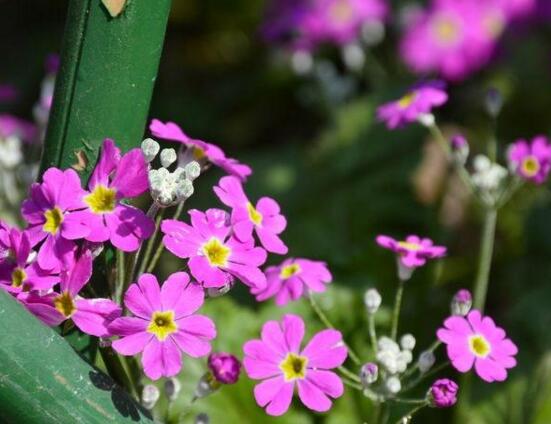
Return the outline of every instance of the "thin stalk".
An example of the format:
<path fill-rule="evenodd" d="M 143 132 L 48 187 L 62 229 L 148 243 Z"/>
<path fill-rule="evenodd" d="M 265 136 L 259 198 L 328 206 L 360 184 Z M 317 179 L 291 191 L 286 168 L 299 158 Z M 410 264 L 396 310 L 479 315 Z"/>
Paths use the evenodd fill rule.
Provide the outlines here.
<path fill-rule="evenodd" d="M 400 314 L 402 299 L 404 287 L 404 282 L 400 280 L 399 283 L 396 294 L 393 312 L 392 316 L 391 329 L 391 336 L 392 340 L 396 340 L 397 335 L 399 318 Z"/>
<path fill-rule="evenodd" d="M 357 375 L 345 367 L 343 366 L 339 366 L 337 369 L 345 376 L 349 378 L 355 382 L 360 383 L 361 383 L 361 380 L 358 375 Z"/>
<path fill-rule="evenodd" d="M 348 386 L 354 389 L 361 391 L 363 391 L 363 389 L 362 385 L 351 381 L 345 378 L 342 378 L 343 383 Z"/>
<path fill-rule="evenodd" d="M 437 366 L 425 373 L 421 374 L 416 378 L 406 385 L 405 386 L 402 390 L 404 392 L 410 389 L 415 387 L 422 381 L 427 378 L 428 378 L 441 371 L 450 365 L 450 364 L 449 360 Z"/>
<path fill-rule="evenodd" d="M 376 356 L 377 352 L 377 341 L 376 330 L 375 325 L 374 314 L 369 314 L 368 317 L 368 328 L 370 340 L 372 347 L 373 352 Z"/>
<path fill-rule="evenodd" d="M 324 313 L 316 302 L 312 293 L 309 293 L 308 298 L 309 296 L 310 303 L 314 311 L 318 316 L 322 323 L 327 327 L 331 329 L 335 329 L 335 327 Z M 347 343 L 343 341 L 344 344 L 347 348 L 349 356 L 356 365 L 361 365 L 361 361 L 358 356 L 351 348 Z"/>
<path fill-rule="evenodd" d="M 428 401 L 424 401 L 423 403 L 413 408 L 399 419 L 396 423 L 397 424 L 401 424 L 404 422 L 409 422 L 405 420 L 410 420 L 417 412 L 428 405 Z"/>
<path fill-rule="evenodd" d="M 122 299 L 122 295 L 124 287 L 125 267 L 125 259 L 124 252 L 118 248 L 116 251 L 117 280 L 116 289 L 116 294 L 115 298 L 117 303 L 121 304 Z"/>
<path fill-rule="evenodd" d="M 395 402 L 399 403 L 408 404 L 413 404 L 417 405 L 424 404 L 426 403 L 426 399 L 420 399 L 400 398 L 393 398 L 392 400 Z"/>
<path fill-rule="evenodd" d="M 473 306 L 482 313 L 484 310 L 487 294 L 489 279 L 494 247 L 497 218 L 497 209 L 487 209 L 485 214 L 482 232 L 478 270 L 474 287 L 474 297 Z"/>
<path fill-rule="evenodd" d="M 144 273 L 148 262 L 150 260 L 154 245 L 158 235 L 161 221 L 163 217 L 165 209 L 163 207 L 159 212 L 156 218 L 155 226 L 155 230 L 150 238 L 147 243 L 145 252 L 140 264 L 137 275 L 132 274 L 134 278 Z"/>
<path fill-rule="evenodd" d="M 402 378 L 406 378 L 412 375 L 413 375 L 413 373 L 419 369 L 419 362 L 418 362 L 414 365 L 403 374 Z M 435 340 L 429 347 L 426 351 L 434 352 L 441 344 L 442 342 L 438 341 L 440 340 Z"/>
<path fill-rule="evenodd" d="M 99 350 L 106 368 L 110 376 L 120 385 L 125 388 L 137 399 L 139 399 L 139 395 L 136 386 L 128 374 L 120 358 L 110 346 L 105 348 L 100 348 Z"/>

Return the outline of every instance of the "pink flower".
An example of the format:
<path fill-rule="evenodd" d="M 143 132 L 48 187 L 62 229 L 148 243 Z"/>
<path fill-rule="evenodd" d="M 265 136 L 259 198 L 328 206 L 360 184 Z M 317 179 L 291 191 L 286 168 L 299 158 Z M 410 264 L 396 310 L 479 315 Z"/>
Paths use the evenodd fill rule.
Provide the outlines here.
<path fill-rule="evenodd" d="M 433 241 L 427 238 L 421 238 L 415 235 L 408 235 L 404 241 L 399 241 L 384 235 L 379 235 L 376 239 L 377 244 L 382 247 L 390 250 L 396 253 L 402 265 L 408 268 L 416 268 L 424 265 L 428 259 L 440 258 L 445 256 L 447 249 L 443 246 L 437 246 L 433 244 Z"/>
<path fill-rule="evenodd" d="M 182 367 L 181 351 L 194 358 L 201 357 L 209 354 L 211 349 L 210 342 L 217 335 L 214 323 L 206 316 L 192 314 L 200 308 L 204 300 L 204 291 L 197 283 L 191 283 L 188 275 L 184 271 L 170 275 L 161 287 L 153 274 L 142 274 L 137 283 L 131 285 L 125 295 L 125 305 L 136 316 L 118 318 L 109 325 L 111 333 L 122 337 L 112 343 L 113 348 L 122 355 L 131 356 L 142 352 L 142 363 L 145 374 L 151 379 L 156 380 L 163 376 L 168 377 L 178 374 Z"/>
<path fill-rule="evenodd" d="M 73 240 L 84 238 L 89 235 L 90 231 L 75 211 L 85 207 L 83 197 L 85 193 L 80 184 L 80 180 L 76 172 L 71 169 L 63 171 L 56 168 L 50 168 L 43 174 L 43 184 L 36 183 L 31 186 L 30 193 L 30 199 L 24 201 L 22 205 L 22 215 L 29 225 L 27 231 L 31 244 L 34 245 L 44 240 L 38 252 L 38 264 L 44 269 L 60 268 L 63 262 L 67 263 L 75 247 Z"/>
<path fill-rule="evenodd" d="M 33 142 L 36 138 L 37 134 L 37 130 L 34 124 L 11 115 L 4 114 L 0 114 L 0 139 L 14 136 L 27 143 Z"/>
<path fill-rule="evenodd" d="M 255 206 L 248 199 L 243 189 L 241 182 L 236 177 L 230 176 L 222 178 L 214 190 L 220 200 L 226 205 L 232 208 L 231 221 L 236 238 L 245 242 L 251 240 L 253 229 L 256 233 L 263 247 L 269 252 L 280 254 L 286 254 L 288 250 L 287 246 L 283 242 L 278 235 L 286 228 L 286 220 L 284 216 L 280 214 L 280 208 L 276 201 L 268 197 L 262 197 Z"/>
<path fill-rule="evenodd" d="M 548 176 L 551 169 L 551 146 L 545 136 L 536 136 L 530 144 L 524 140 L 518 140 L 509 147 L 507 155 L 511 169 L 524 179 L 539 184 L 544 183 Z"/>
<path fill-rule="evenodd" d="M 400 99 L 381 105 L 377 110 L 377 116 L 379 120 L 385 122 L 389 129 L 393 129 L 405 126 L 407 124 L 417 121 L 420 115 L 430 113 L 434 107 L 440 106 L 447 102 L 448 96 L 440 82 L 434 81 L 432 82 L 420 84 L 409 91 Z"/>
<path fill-rule="evenodd" d="M 224 384 L 234 384 L 238 381 L 241 370 L 241 364 L 235 356 L 231 354 L 223 352 L 219 352 L 210 354 L 207 361 L 209 369 L 213 375 L 217 382 Z"/>
<path fill-rule="evenodd" d="M 265 289 L 252 291 L 256 296 L 257 301 L 263 301 L 274 296 L 276 305 L 281 306 L 286 304 L 290 301 L 295 301 L 305 294 L 305 290 L 309 290 L 313 292 L 324 292 L 327 284 L 331 282 L 332 276 L 324 262 L 311 260 L 300 258 L 289 258 L 278 266 L 271 266 L 266 269 L 267 284 Z"/>
<path fill-rule="evenodd" d="M 269 415 L 278 416 L 284 414 L 289 408 L 295 387 L 298 386 L 298 395 L 303 404 L 312 410 L 320 412 L 328 411 L 332 405 L 330 398 L 338 398 L 344 393 L 343 384 L 339 376 L 330 370 L 343 364 L 347 356 L 347 350 L 343 343 L 341 333 L 331 329 L 316 333 L 303 350 L 299 350 L 304 336 L 304 321 L 297 315 L 285 315 L 280 323 L 273 321 L 266 322 L 262 329 L 261 339 L 248 341 L 244 346 L 244 367 L 249 377 L 253 379 L 264 380 L 254 388 L 255 398 L 260 407 L 265 407 Z"/>
<path fill-rule="evenodd" d="M 110 335 L 107 327 L 110 322 L 121 315 L 121 308 L 115 303 L 108 299 L 100 298 L 86 299 L 77 295 L 89 280 L 92 274 L 92 257 L 90 252 L 85 252 L 74 262 L 70 268 L 61 272 L 60 292 L 50 292 L 42 297 L 36 292 L 20 294 L 18 298 L 29 310 L 48 325 L 56 326 L 70 318 L 80 330 L 88 334 L 99 337 L 106 337 Z"/>
<path fill-rule="evenodd" d="M 445 408 L 453 406 L 457 401 L 457 395 L 459 387 L 455 382 L 449 379 L 439 379 L 434 382 L 431 387 L 429 393 L 430 400 L 433 407 L 441 408 Z"/>
<path fill-rule="evenodd" d="M 194 210 L 189 211 L 191 219 L 191 225 L 175 220 L 164 220 L 161 225 L 161 229 L 164 234 L 163 243 L 169 251 L 181 258 L 189 259 L 188 265 L 192 275 L 206 287 L 221 287 L 233 282 L 235 277 L 252 288 L 261 289 L 266 285 L 266 277 L 258 268 L 265 262 L 267 255 L 265 250 L 259 247 L 255 247 L 252 239 L 244 243 L 231 235 L 232 228 L 229 224 L 229 216 L 225 211 L 218 209 L 210 209 L 205 212 Z"/>
<path fill-rule="evenodd" d="M 168 122 L 164 123 L 154 118 L 149 127 L 150 130 L 154 136 L 164 139 L 178 141 L 188 148 L 188 152 L 192 157 L 192 159 L 204 163 L 208 161 L 222 169 L 229 174 L 237 177 L 244 182 L 252 172 L 250 167 L 240 163 L 235 159 L 226 157 L 225 153 L 216 145 L 205 142 L 201 140 L 193 139 L 186 135 L 178 125 L 172 122 Z"/>
<path fill-rule="evenodd" d="M 147 165 L 140 149 L 133 149 L 121 157 L 121 153 L 112 140 L 106 139 L 103 144 L 99 160 L 88 183 L 89 192 L 83 197 L 85 210 L 79 212 L 79 216 L 89 229 L 86 239 L 92 242 L 104 242 L 109 240 L 117 248 L 127 252 L 137 250 L 142 241 L 150 237 L 154 230 L 154 222 L 139 209 L 121 202 L 121 200 L 136 197 L 148 190 Z"/>
<path fill-rule="evenodd" d="M 29 237 L 27 233 L 14 228 L 10 229 L 0 229 L 0 245 L 9 253 L 0 260 L 0 285 L 6 290 L 12 293 L 20 293 L 21 291 L 38 290 L 49 290 L 60 280 L 59 271 L 45 270 L 40 267 L 37 262 L 33 260 L 32 247 Z"/>
<path fill-rule="evenodd" d="M 478 310 L 473 310 L 466 317 L 454 316 L 447 318 L 444 323 L 444 327 L 437 331 L 438 339 L 447 345 L 447 354 L 455 369 L 463 373 L 468 371 L 474 366 L 476 373 L 486 382 L 503 381 L 507 378 L 507 370 L 517 365 L 514 357 L 518 351 L 517 347 L 510 339 L 506 338 L 506 332 L 501 328 L 496 326 L 493 320 L 489 317 L 483 317 Z"/>

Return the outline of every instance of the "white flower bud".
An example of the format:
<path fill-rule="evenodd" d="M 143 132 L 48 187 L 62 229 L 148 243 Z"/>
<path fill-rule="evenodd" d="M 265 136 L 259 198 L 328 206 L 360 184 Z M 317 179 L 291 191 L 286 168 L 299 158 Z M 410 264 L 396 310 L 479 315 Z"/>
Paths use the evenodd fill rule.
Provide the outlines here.
<path fill-rule="evenodd" d="M 177 155 L 175 150 L 171 148 L 167 149 L 163 149 L 160 154 L 161 165 L 166 168 L 167 168 L 174 163 L 177 159 Z"/>
<path fill-rule="evenodd" d="M 181 390 L 181 384 L 177 378 L 173 377 L 166 380 L 164 385 L 165 393 L 167 397 L 171 402 L 177 399 L 178 396 Z"/>
<path fill-rule="evenodd" d="M 401 389 L 401 383 L 398 377 L 392 376 L 385 381 L 385 387 L 388 392 L 392 394 L 397 394 Z"/>
<path fill-rule="evenodd" d="M 435 361 L 435 356 L 433 352 L 429 350 L 428 350 L 421 353 L 418 359 L 418 366 L 421 373 L 424 373 L 428 371 L 434 365 Z"/>
<path fill-rule="evenodd" d="M 420 124 L 426 127 L 430 127 L 434 126 L 435 122 L 435 118 L 433 114 L 429 113 L 424 113 L 426 114 L 420 114 L 417 119 Z"/>
<path fill-rule="evenodd" d="M 366 387 L 376 382 L 378 378 L 378 367 L 376 363 L 371 362 L 363 365 L 361 369 L 360 376 L 362 384 Z"/>
<path fill-rule="evenodd" d="M 400 341 L 400 345 L 403 349 L 411 351 L 413 350 L 416 344 L 416 340 L 414 336 L 411 334 L 406 334 L 401 337 Z"/>
<path fill-rule="evenodd" d="M 176 198 L 180 201 L 184 200 L 190 197 L 194 192 L 194 188 L 192 182 L 186 179 L 182 180 L 180 180 L 176 186 L 174 192 L 176 196 Z"/>
<path fill-rule="evenodd" d="M 466 316 L 469 312 L 472 306 L 472 296 L 470 292 L 466 289 L 462 289 L 457 292 L 454 296 L 451 303 L 450 307 L 452 315 L 462 316 Z"/>
<path fill-rule="evenodd" d="M 399 256 L 397 256 L 396 259 L 397 263 L 398 277 L 402 282 L 408 281 L 410 279 L 413 272 L 415 268 L 405 266 L 402 262 Z"/>
<path fill-rule="evenodd" d="M 364 301 L 368 314 L 375 314 L 378 310 L 382 302 L 382 298 L 378 291 L 373 288 L 369 288 L 365 293 L 364 297 Z"/>
<path fill-rule="evenodd" d="M 186 178 L 191 181 L 193 181 L 199 176 L 201 172 L 201 168 L 200 164 L 196 161 L 192 161 L 187 164 L 186 165 L 184 169 Z"/>
<path fill-rule="evenodd" d="M 141 144 L 141 149 L 145 158 L 147 162 L 152 162 L 159 152 L 160 148 L 160 145 L 154 140 L 150 138 L 146 138 Z"/>
<path fill-rule="evenodd" d="M 160 392 L 156 386 L 149 384 L 144 386 L 141 396 L 141 400 L 142 404 L 145 408 L 150 410 L 153 409 L 160 396 Z"/>

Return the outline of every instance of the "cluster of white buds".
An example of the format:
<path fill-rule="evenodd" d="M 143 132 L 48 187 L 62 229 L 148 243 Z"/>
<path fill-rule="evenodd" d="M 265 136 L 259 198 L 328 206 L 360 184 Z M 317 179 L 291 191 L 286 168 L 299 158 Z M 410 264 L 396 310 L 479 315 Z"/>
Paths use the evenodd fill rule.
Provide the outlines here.
<path fill-rule="evenodd" d="M 474 172 L 472 176 L 472 180 L 474 185 L 492 201 L 496 201 L 498 196 L 501 192 L 502 183 L 508 174 L 508 170 L 498 164 L 491 161 L 487 156 L 481 155 L 477 155 L 473 161 Z"/>
<path fill-rule="evenodd" d="M 391 375 L 402 373 L 407 369 L 408 365 L 412 362 L 413 358 L 411 350 L 400 346 L 393 340 L 387 337 L 381 337 L 378 341 L 378 349 L 376 357 L 381 366 Z M 413 346 L 415 343 L 415 339 L 413 339 Z M 410 343 L 407 347 L 411 346 Z M 411 342 L 411 339 L 407 341 Z"/>
<path fill-rule="evenodd" d="M 173 149 L 164 149 L 161 151 L 158 143 L 155 140 L 147 139 L 142 142 L 142 151 L 147 162 L 152 162 L 158 155 L 160 156 L 161 168 L 157 169 L 150 168 L 148 174 L 151 195 L 156 204 L 162 207 L 169 207 L 184 201 L 194 193 L 193 182 L 200 174 L 201 168 L 198 162 L 194 161 L 189 162 L 183 167 L 177 167 L 172 173 L 168 168 L 177 161 L 177 152 Z"/>

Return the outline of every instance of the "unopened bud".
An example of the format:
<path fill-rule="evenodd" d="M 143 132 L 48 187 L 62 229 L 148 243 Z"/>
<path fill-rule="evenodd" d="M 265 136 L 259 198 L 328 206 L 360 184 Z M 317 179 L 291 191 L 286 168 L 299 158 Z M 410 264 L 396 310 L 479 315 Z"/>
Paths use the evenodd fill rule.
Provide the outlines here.
<path fill-rule="evenodd" d="M 418 122 L 422 125 L 426 127 L 430 127 L 434 126 L 435 122 L 435 118 L 433 114 L 429 113 L 423 113 L 425 114 L 420 114 L 417 118 Z"/>
<path fill-rule="evenodd" d="M 147 162 L 152 162 L 159 152 L 160 148 L 160 145 L 154 140 L 150 138 L 146 138 L 141 144 L 141 149 L 145 158 Z"/>
<path fill-rule="evenodd" d="M 429 350 L 428 350 L 421 353 L 418 359 L 418 366 L 421 373 L 425 373 L 429 370 L 431 369 L 435 362 L 435 356 L 433 352 Z"/>
<path fill-rule="evenodd" d="M 186 178 L 191 181 L 195 180 L 199 176 L 201 172 L 201 168 L 200 164 L 196 161 L 191 161 L 185 165 L 184 170 Z"/>
<path fill-rule="evenodd" d="M 450 141 L 450 145 L 453 159 L 460 165 L 464 165 L 466 162 L 469 155 L 470 148 L 468 143 L 465 137 L 459 134 L 452 137 Z"/>
<path fill-rule="evenodd" d="M 409 267 L 403 264 L 401 259 L 400 256 L 396 256 L 397 265 L 398 277 L 400 281 L 404 282 L 409 280 L 411 278 L 412 274 L 415 269 L 414 267 Z"/>
<path fill-rule="evenodd" d="M 372 362 L 370 362 L 363 365 L 360 372 L 360 376 L 362 384 L 366 387 L 376 382 L 378 378 L 378 365 Z"/>
<path fill-rule="evenodd" d="M 213 393 L 220 388 L 221 384 L 222 383 L 218 382 L 211 372 L 209 371 L 202 376 L 199 381 L 196 387 L 194 395 L 196 399 L 203 398 Z"/>
<path fill-rule="evenodd" d="M 141 400 L 142 404 L 145 408 L 150 410 L 153 409 L 160 396 L 160 392 L 156 386 L 149 384 L 145 385 L 142 391 Z"/>
<path fill-rule="evenodd" d="M 170 402 L 176 400 L 181 390 L 181 384 L 177 378 L 172 377 L 166 380 L 164 385 L 165 393 Z"/>
<path fill-rule="evenodd" d="M 451 303 L 450 307 L 452 315 L 462 316 L 466 316 L 469 312 L 472 306 L 472 296 L 469 290 L 461 289 L 454 296 Z"/>
<path fill-rule="evenodd" d="M 487 92 L 485 98 L 485 108 L 487 112 L 491 117 L 496 118 L 500 113 L 503 107 L 504 101 L 503 95 L 498 89 L 494 88 L 490 88 Z"/>
<path fill-rule="evenodd" d="M 177 155 L 175 150 L 171 148 L 167 149 L 162 150 L 160 155 L 161 165 L 166 168 L 167 168 L 174 163 L 177 159 Z"/>
<path fill-rule="evenodd" d="M 415 337 L 411 334 L 406 334 L 402 336 L 400 340 L 400 344 L 402 348 L 403 349 L 411 351 L 415 348 L 416 341 Z"/>
<path fill-rule="evenodd" d="M 397 394 L 401 389 L 401 383 L 398 377 L 392 376 L 385 381 L 385 387 L 389 393 L 393 394 Z"/>
<path fill-rule="evenodd" d="M 205 413 L 201 413 L 197 415 L 195 419 L 195 424 L 210 424 L 210 420 L 209 416 Z"/>
<path fill-rule="evenodd" d="M 213 376 L 219 383 L 226 384 L 232 384 L 236 383 L 239 377 L 241 369 L 241 363 L 235 356 L 224 352 L 210 354 L 208 358 L 208 366 Z"/>
<path fill-rule="evenodd" d="M 382 302 L 382 298 L 378 291 L 373 288 L 369 288 L 365 293 L 364 297 L 364 301 L 368 314 L 374 315 L 378 310 Z"/>

